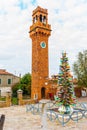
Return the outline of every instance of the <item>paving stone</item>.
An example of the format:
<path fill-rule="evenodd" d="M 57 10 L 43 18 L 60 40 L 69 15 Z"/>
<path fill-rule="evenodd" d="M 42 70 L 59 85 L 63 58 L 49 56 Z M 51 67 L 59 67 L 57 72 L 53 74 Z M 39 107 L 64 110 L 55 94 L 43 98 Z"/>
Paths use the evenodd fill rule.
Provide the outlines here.
<path fill-rule="evenodd" d="M 5 118 L 4 129 L 2 130 L 43 130 L 43 127 L 41 127 L 41 119 L 42 119 L 40 115 L 34 115 L 29 112 L 26 112 L 26 107 L 25 105 L 23 106 L 13 106 L 5 108 L 0 108 L 0 114 L 5 114 Z M 86 130 L 87 128 L 87 119 L 85 118 L 82 119 L 77 122 L 79 123 L 72 121 L 71 121 L 64 126 L 64 127 L 60 125 L 57 121 L 51 122 L 48 120 L 47 121 L 47 126 L 46 130 L 59 130 L 57 129 L 64 130 Z M 87 101 L 87 97 L 85 98 L 80 98 L 79 101 Z"/>

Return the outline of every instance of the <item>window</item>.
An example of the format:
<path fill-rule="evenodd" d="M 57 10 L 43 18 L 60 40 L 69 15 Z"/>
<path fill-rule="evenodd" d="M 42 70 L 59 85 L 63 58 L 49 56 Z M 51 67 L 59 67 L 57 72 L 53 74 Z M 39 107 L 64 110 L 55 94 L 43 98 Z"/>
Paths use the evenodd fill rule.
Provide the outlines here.
<path fill-rule="evenodd" d="M 1 83 L 1 78 L 0 80 L 0 85 Z"/>
<path fill-rule="evenodd" d="M 8 84 L 11 84 L 11 79 L 8 79 Z"/>

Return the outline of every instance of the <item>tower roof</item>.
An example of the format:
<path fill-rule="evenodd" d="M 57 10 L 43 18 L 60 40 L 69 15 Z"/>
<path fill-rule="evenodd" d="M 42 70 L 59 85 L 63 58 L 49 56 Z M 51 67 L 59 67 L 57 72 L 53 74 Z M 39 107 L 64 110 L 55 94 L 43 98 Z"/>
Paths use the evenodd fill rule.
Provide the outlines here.
<path fill-rule="evenodd" d="M 39 6 L 36 6 L 38 7 L 34 10 L 33 11 L 33 15 L 37 13 L 37 12 L 41 12 L 47 14 L 48 14 L 48 13 L 47 9 L 44 9 Z"/>

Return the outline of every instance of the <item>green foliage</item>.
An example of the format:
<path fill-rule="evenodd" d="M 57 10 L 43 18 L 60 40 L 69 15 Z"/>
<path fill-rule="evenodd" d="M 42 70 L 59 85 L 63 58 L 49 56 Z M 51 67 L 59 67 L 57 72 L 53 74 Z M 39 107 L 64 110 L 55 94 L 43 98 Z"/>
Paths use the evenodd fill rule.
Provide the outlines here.
<path fill-rule="evenodd" d="M 19 89 L 20 83 L 17 83 L 13 85 L 12 88 L 12 93 L 13 97 L 17 97 L 17 90 Z"/>
<path fill-rule="evenodd" d="M 32 74 L 28 73 L 26 74 L 20 79 L 20 83 L 18 83 L 12 86 L 13 96 L 16 97 L 17 95 L 17 91 L 18 89 L 22 89 L 23 91 L 23 95 L 30 95 L 31 93 L 31 75 Z"/>
<path fill-rule="evenodd" d="M 87 50 L 86 50 L 82 52 L 79 52 L 78 54 L 77 61 L 73 64 L 73 68 L 74 72 L 77 77 L 78 81 L 78 85 L 83 87 L 87 87 Z"/>
<path fill-rule="evenodd" d="M 17 97 L 12 97 L 12 103 L 13 105 L 17 105 L 18 104 L 18 100 Z"/>
<path fill-rule="evenodd" d="M 21 78 L 20 83 L 20 87 L 23 91 L 23 94 L 26 95 L 30 95 L 31 93 L 31 74 L 29 73 L 27 74 L 26 74 Z"/>
<path fill-rule="evenodd" d="M 6 101 L 6 97 L 0 97 L 0 101 Z"/>
<path fill-rule="evenodd" d="M 25 74 L 21 79 L 20 83 L 22 84 L 31 85 L 31 74 L 29 73 L 27 74 Z"/>

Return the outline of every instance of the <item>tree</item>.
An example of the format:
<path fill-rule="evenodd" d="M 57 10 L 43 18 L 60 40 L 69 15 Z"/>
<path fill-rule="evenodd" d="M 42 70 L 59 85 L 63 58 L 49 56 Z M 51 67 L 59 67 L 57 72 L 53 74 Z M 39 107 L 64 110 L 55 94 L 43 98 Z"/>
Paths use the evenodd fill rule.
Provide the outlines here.
<path fill-rule="evenodd" d="M 23 91 L 23 94 L 26 95 L 30 95 L 31 93 L 31 74 L 29 73 L 27 74 L 26 74 L 21 78 L 20 83 L 20 87 Z"/>
<path fill-rule="evenodd" d="M 61 63 L 60 66 L 58 80 L 58 90 L 59 88 L 58 97 L 59 97 L 58 102 L 65 106 L 68 106 L 75 103 L 74 91 L 73 84 L 73 78 L 70 72 L 70 67 L 68 62 L 68 58 L 66 56 L 66 52 L 62 53 Z"/>
<path fill-rule="evenodd" d="M 13 97 L 17 97 L 17 90 L 19 89 L 20 83 L 17 83 L 13 85 L 12 88 L 12 95 Z"/>
<path fill-rule="evenodd" d="M 23 94 L 26 95 L 30 95 L 31 93 L 31 75 L 32 74 L 28 73 L 26 74 L 20 79 L 20 83 L 18 83 L 12 86 L 13 96 L 17 96 L 17 91 L 18 89 L 22 89 L 23 90 Z"/>
<path fill-rule="evenodd" d="M 78 54 L 77 61 L 73 64 L 73 68 L 74 72 L 77 77 L 78 83 L 79 86 L 83 87 L 87 87 L 87 50 L 86 50 L 82 52 L 79 52 Z"/>

